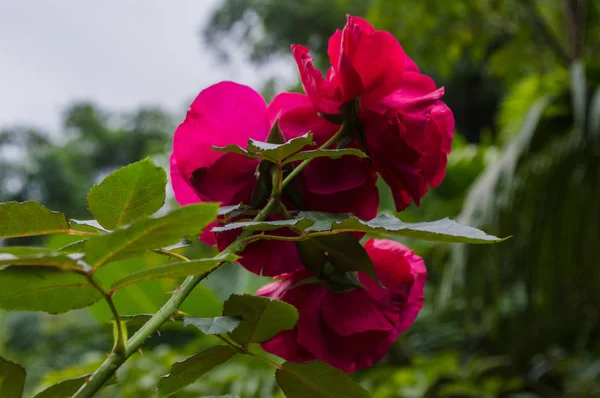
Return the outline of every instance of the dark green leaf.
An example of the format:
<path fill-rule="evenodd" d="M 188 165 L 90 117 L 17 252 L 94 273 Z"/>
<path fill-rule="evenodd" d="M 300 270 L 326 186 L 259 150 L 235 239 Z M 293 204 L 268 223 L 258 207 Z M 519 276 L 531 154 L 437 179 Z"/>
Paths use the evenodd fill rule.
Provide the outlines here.
<path fill-rule="evenodd" d="M 165 202 L 165 187 L 167 180 L 165 171 L 160 167 L 155 166 L 150 159 L 148 158 L 121 168 L 107 176 L 101 183 L 94 186 L 87 196 L 89 208 L 97 221 L 104 227 L 112 230 L 128 224 L 142 217 L 148 216 L 159 210 Z"/>
<path fill-rule="evenodd" d="M 362 158 L 367 158 L 368 156 L 363 152 L 357 149 L 351 148 L 347 148 L 343 149 L 321 149 L 306 151 L 299 152 L 287 158 L 284 162 L 288 163 L 301 160 L 317 158 L 321 157 L 325 157 L 334 159 L 338 159 L 344 156 L 350 155 L 355 156 Z"/>
<path fill-rule="evenodd" d="M 69 233 L 70 227 L 64 215 L 65 214 L 51 211 L 37 202 L 30 201 L 22 203 L 13 202 L 0 203 L 0 238 L 5 238 L 20 237 L 61 233 Z"/>
<path fill-rule="evenodd" d="M 186 328 L 188 325 L 192 325 L 196 327 L 201 330 L 205 334 L 218 334 L 227 333 L 231 332 L 234 328 L 238 326 L 242 318 L 236 317 L 221 316 L 223 317 L 205 318 L 184 317 L 183 321 Z"/>
<path fill-rule="evenodd" d="M 279 126 L 279 115 L 278 115 L 275 120 L 269 133 L 266 140 L 267 143 L 276 144 L 284 144 L 285 142 L 285 138 Z"/>
<path fill-rule="evenodd" d="M 310 145 L 314 145 L 314 142 L 312 134 L 308 133 L 302 136 L 294 138 L 282 144 L 275 144 L 253 140 L 254 139 L 249 139 L 248 146 L 248 152 L 261 155 L 265 159 L 275 162 L 279 162 L 299 151 L 303 148 Z"/>
<path fill-rule="evenodd" d="M 83 275 L 53 268 L 37 267 L 16 267 L 12 266 L 0 271 L 0 309 L 12 311 L 39 311 L 51 313 L 61 313 L 70 310 L 89 306 L 102 298 L 101 293 L 90 285 Z"/>
<path fill-rule="evenodd" d="M 249 295 L 237 295 L 233 294 L 224 304 L 223 316 L 242 317 L 242 322 L 231 333 L 231 337 L 240 344 L 245 345 L 252 343 L 263 342 L 269 340 L 282 331 L 292 329 L 296 324 L 298 317 L 298 313 L 295 307 L 282 301 L 271 299 L 264 297 Z"/>
<path fill-rule="evenodd" d="M 199 235 L 204 228 L 217 217 L 218 204 L 210 203 L 202 203 L 181 207 L 164 216 L 157 218 L 142 219 L 125 228 L 100 236 L 94 236 L 85 242 L 85 261 L 93 267 L 97 267 L 115 259 L 129 257 L 157 248 L 177 243 L 182 237 Z"/>
<path fill-rule="evenodd" d="M 301 229 L 307 228 L 314 223 L 308 219 L 291 219 L 289 220 L 263 221 L 259 222 L 238 222 L 212 228 L 212 232 L 222 232 L 236 229 L 240 229 L 255 231 L 266 231 L 279 229 L 285 227 L 293 227 Z"/>
<path fill-rule="evenodd" d="M 214 258 L 192 260 L 188 262 L 180 262 L 167 264 L 160 266 L 139 271 L 131 274 L 124 278 L 118 280 L 113 283 L 112 289 L 117 290 L 129 285 L 152 279 L 163 278 L 168 278 L 175 279 L 192 275 L 197 275 L 209 273 L 216 266 L 223 262 L 237 260 L 239 257 L 233 254 L 229 254 L 224 256 L 218 256 Z"/>
<path fill-rule="evenodd" d="M 170 374 L 161 378 L 158 384 L 158 395 L 160 398 L 169 396 L 194 382 L 206 373 L 221 364 L 225 362 L 235 355 L 237 351 L 231 347 L 227 346 L 214 346 L 205 349 L 181 362 L 177 362 L 172 366 Z"/>
<path fill-rule="evenodd" d="M 491 243 L 500 242 L 509 238 L 499 238 L 472 227 L 462 225 L 447 218 L 432 222 L 406 223 L 389 214 L 382 214 L 369 221 L 364 221 L 348 214 L 334 214 L 315 212 L 300 212 L 296 218 L 288 220 L 252 222 L 239 222 L 213 228 L 214 233 L 240 228 L 252 231 L 267 231 L 285 227 L 292 227 L 310 232 L 307 236 L 298 240 L 304 240 L 311 237 L 310 233 L 332 231 L 333 233 L 359 232 L 409 237 L 418 239 L 454 243 Z"/>
<path fill-rule="evenodd" d="M 256 209 L 262 208 L 265 203 L 269 197 L 271 193 L 272 187 L 272 179 L 270 169 L 274 166 L 271 162 L 263 160 L 259 164 L 257 168 L 257 179 L 251 195 L 250 203 L 250 207 Z"/>
<path fill-rule="evenodd" d="M 0 357 L 0 390 L 2 398 L 21 398 L 23 395 L 26 373 L 25 369 L 14 363 L 6 360 Z"/>
<path fill-rule="evenodd" d="M 302 242 L 298 242 L 299 254 L 306 268 L 317 275 L 321 275 L 323 268 L 328 260 L 336 269 L 346 272 L 357 271 L 363 272 L 369 275 L 375 280 L 377 280 L 372 262 L 370 258 L 363 247 L 355 236 L 351 234 L 339 234 L 335 235 L 318 236 Z M 318 254 L 323 252 L 323 256 Z"/>
<path fill-rule="evenodd" d="M 276 380 L 278 384 L 283 391 L 287 398 L 301 398 L 312 397 L 335 398 L 343 397 L 346 398 L 370 398 L 369 394 L 365 389 L 355 382 L 345 373 L 330 366 L 320 361 L 316 361 L 308 363 L 299 363 L 285 362 L 276 372 Z"/>
<path fill-rule="evenodd" d="M 54 385 L 47 388 L 35 396 L 34 398 L 61 398 L 70 397 L 75 394 L 91 375 L 92 374 L 88 374 L 82 376 L 62 381 Z M 116 377 L 112 376 L 104 385 L 104 387 L 116 384 Z"/>

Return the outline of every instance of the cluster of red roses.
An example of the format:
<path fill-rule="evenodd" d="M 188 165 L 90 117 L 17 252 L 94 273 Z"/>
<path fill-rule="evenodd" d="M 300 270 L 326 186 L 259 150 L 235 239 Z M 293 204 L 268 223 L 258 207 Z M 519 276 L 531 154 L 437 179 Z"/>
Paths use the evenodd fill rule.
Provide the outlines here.
<path fill-rule="evenodd" d="M 204 201 L 219 202 L 224 205 L 249 204 L 257 180 L 255 175 L 259 161 L 239 154 L 213 151 L 211 147 L 235 144 L 245 148 L 248 138 L 264 141 L 276 119 L 286 141 L 311 131 L 317 144 L 323 144 L 338 131 L 343 121 L 350 127 L 337 145 L 360 148 L 369 155 L 369 160 L 347 155 L 339 159 L 316 158 L 296 176 L 295 183 L 302 194 L 303 210 L 353 214 L 362 219 L 371 219 L 377 215 L 379 195 L 375 184 L 378 172 L 392 190 L 397 210 L 401 211 L 413 201 L 418 204 L 429 188 L 440 184 L 443 178 L 453 135 L 454 121 L 451 111 L 440 99 L 444 93 L 430 78 L 422 74 L 391 33 L 375 30 L 366 20 L 349 16 L 344 31 L 337 30 L 329 41 L 328 53 L 331 64 L 325 78 L 313 65 L 308 48 L 294 44 L 292 49 L 306 94 L 280 93 L 268 106 L 260 95 L 250 88 L 231 82 L 223 82 L 203 90 L 192 104 L 185 120 L 175 132 L 171 162 L 171 178 L 176 198 L 182 205 Z M 364 246 L 373 263 L 377 277 L 385 288 L 378 285 L 368 276 L 360 274 L 359 281 L 366 287 L 339 293 L 325 284 L 298 284 L 312 275 L 304 267 L 294 242 L 256 241 L 245 248 L 240 263 L 251 272 L 278 277 L 275 282 L 259 290 L 257 294 L 287 301 L 299 310 L 299 320 L 296 327 L 263 344 L 264 349 L 291 361 L 305 361 L 320 359 L 344 371 L 351 372 L 371 365 L 381 359 L 395 340 L 414 320 L 422 306 L 426 270 L 423 261 L 405 246 L 393 241 L 370 239 Z M 201 239 L 222 249 L 234 240 L 238 232 L 207 233 Z"/>

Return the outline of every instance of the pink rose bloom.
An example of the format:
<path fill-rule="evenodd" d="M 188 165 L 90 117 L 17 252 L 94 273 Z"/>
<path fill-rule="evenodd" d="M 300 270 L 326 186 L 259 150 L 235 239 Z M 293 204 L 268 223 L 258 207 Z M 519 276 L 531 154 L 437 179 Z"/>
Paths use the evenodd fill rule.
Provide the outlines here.
<path fill-rule="evenodd" d="M 416 65 L 404 52 L 398 41 L 389 32 L 376 30 L 366 21 L 357 17 L 348 16 L 348 21 L 342 32 L 338 30 L 330 39 L 328 50 L 331 66 L 325 78 L 314 66 L 307 47 L 292 45 L 292 51 L 299 69 L 304 89 L 317 111 L 325 115 L 341 115 L 343 106 L 358 97 L 360 126 L 355 126 L 355 133 L 363 137 L 355 137 L 353 147 L 362 144 L 371 158 L 372 165 L 392 189 L 397 210 L 401 211 L 413 201 L 418 205 L 429 188 L 439 185 L 444 177 L 454 129 L 454 119 L 451 111 L 440 99 L 444 92 L 443 88 L 437 89 L 432 79 L 420 73 Z"/>
<path fill-rule="evenodd" d="M 247 158 L 236 153 L 223 153 L 212 150 L 212 146 L 223 147 L 233 143 L 245 149 L 249 138 L 265 141 L 277 115 L 286 140 L 312 131 L 320 144 L 322 138 L 334 133 L 339 127 L 318 117 L 309 100 L 304 104 L 294 101 L 294 94 L 282 94 L 268 107 L 262 97 L 251 88 L 231 82 L 222 82 L 203 90 L 193 102 L 184 121 L 176 130 L 170 160 L 170 174 L 175 197 L 181 205 L 202 202 L 219 202 L 223 205 L 249 204 L 252 192 L 257 180 L 255 175 L 259 160 Z M 365 164 L 363 159 L 348 156 L 338 160 L 316 159 L 296 179 L 302 195 L 306 210 L 324 211 L 340 213 L 350 212 L 365 220 L 376 216 L 379 199 L 375 184 L 376 176 Z M 271 276 L 303 269 L 294 242 L 259 241 L 248 245 L 239 262 L 250 271 Z M 217 244 L 221 250 L 234 240 L 240 231 L 215 234 L 207 230 L 200 238 L 208 244 Z"/>
<path fill-rule="evenodd" d="M 281 333 L 271 340 L 262 344 L 264 350 L 290 361 L 303 362 L 319 359 L 348 373 L 371 366 L 381 360 L 400 334 L 412 324 L 422 307 L 426 274 L 426 270 L 423 260 L 406 247 L 395 241 L 370 239 L 364 246 L 372 261 L 377 277 L 387 289 L 381 287 L 365 274 L 359 272 L 359 280 L 366 287 L 338 294 L 323 284 L 307 284 L 295 286 L 312 275 L 306 270 L 298 271 L 260 289 L 257 295 L 279 299 L 295 306 L 299 312 L 299 319 L 295 328 Z"/>

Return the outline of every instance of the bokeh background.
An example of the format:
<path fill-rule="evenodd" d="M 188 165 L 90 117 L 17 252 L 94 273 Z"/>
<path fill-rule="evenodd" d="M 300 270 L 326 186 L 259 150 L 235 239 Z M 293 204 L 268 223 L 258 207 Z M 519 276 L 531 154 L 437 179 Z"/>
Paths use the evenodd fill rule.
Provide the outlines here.
<path fill-rule="evenodd" d="M 90 187 L 114 169 L 147 156 L 166 167 L 172 134 L 196 92 L 221 80 L 236 80 L 260 90 L 268 100 L 278 91 L 300 89 L 289 47 L 291 43 L 307 44 L 324 68 L 328 36 L 344 25 L 346 13 L 365 17 L 379 29 L 391 31 L 420 68 L 446 88 L 445 100 L 455 113 L 457 132 L 444 183 L 423 199 L 421 208 L 411 207 L 400 215 L 406 221 L 433 220 L 449 216 L 499 236 L 514 235 L 508 242 L 492 246 L 466 246 L 404 241 L 426 259 L 429 275 L 425 307 L 414 326 L 402 335 L 381 364 L 354 375 L 376 398 L 397 397 L 600 397 L 600 0 L 283 0 L 121 1 L 85 2 L 63 1 L 0 1 L 0 200 L 36 200 L 73 218 L 89 219 L 85 198 Z M 109 313 L 101 302 L 88 310 L 74 311 L 58 317 L 34 313 L 0 313 L 0 355 L 28 368 L 27 389 L 31 394 L 57 381 L 92 371 L 111 348 Z M 121 384 L 104 389 L 104 397 L 152 397 L 158 376 L 167 374 L 171 364 L 215 341 L 180 327 L 166 327 L 118 373 Z M 258 397 L 281 396 L 273 381 L 273 370 L 248 358 L 238 358 L 216 369 L 175 397 L 221 396 Z M 208 277 L 182 308 L 196 316 L 218 316 L 223 299 L 233 292 L 253 292 L 266 281 L 231 265 Z M 153 281 L 125 288 L 114 296 L 121 313 L 152 313 L 165 301 L 174 281 Z M 102 269 L 100 278 L 112 279 L 138 269 L 159 264 L 164 260 L 151 254 L 142 260 L 117 262 Z M 60 236 L 42 242 L 60 248 L 71 238 Z M 384 210 L 392 211 L 389 193 L 382 187 Z"/>

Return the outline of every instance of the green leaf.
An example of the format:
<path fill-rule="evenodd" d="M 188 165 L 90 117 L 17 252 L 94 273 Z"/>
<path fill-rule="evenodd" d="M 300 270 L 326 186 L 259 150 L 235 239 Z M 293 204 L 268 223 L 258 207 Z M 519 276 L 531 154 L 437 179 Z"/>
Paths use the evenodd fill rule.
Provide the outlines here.
<path fill-rule="evenodd" d="M 338 270 L 346 272 L 359 271 L 367 274 L 377 281 L 377 279 L 371 259 L 357 238 L 351 234 L 340 234 L 334 235 L 319 236 L 305 241 L 298 242 L 297 245 L 299 254 L 305 267 L 317 275 L 321 275 L 323 269 L 328 261 Z"/>
<path fill-rule="evenodd" d="M 78 231 L 96 233 L 105 233 L 110 231 L 104 228 L 95 220 L 82 220 L 70 219 L 69 222 L 71 229 Z"/>
<path fill-rule="evenodd" d="M 22 398 L 25 384 L 26 372 L 24 368 L 12 362 L 6 360 L 0 357 L 0 390 L 2 398 Z"/>
<path fill-rule="evenodd" d="M 328 228 L 321 227 L 317 230 L 314 225 L 307 230 L 312 231 L 324 231 L 328 230 L 337 231 L 354 232 L 377 233 L 398 236 L 402 236 L 425 240 L 456 243 L 493 243 L 505 240 L 485 233 L 478 229 L 460 224 L 447 218 L 431 222 L 410 223 L 406 223 L 391 215 L 384 213 L 369 221 L 363 221 L 353 216 L 343 221 L 336 221 Z"/>
<path fill-rule="evenodd" d="M 181 237 L 199 235 L 206 226 L 217 217 L 218 204 L 210 203 L 203 203 L 185 206 L 177 209 L 162 217 L 142 219 L 125 228 L 100 236 L 94 236 L 85 242 L 85 261 L 95 268 L 115 259 L 130 257 L 153 249 L 174 244 L 180 241 Z"/>
<path fill-rule="evenodd" d="M 289 220 L 233 223 L 213 228 L 212 231 L 219 232 L 239 228 L 252 231 L 266 231 L 284 227 L 293 227 L 309 233 L 297 240 L 311 239 L 312 233 L 318 233 L 321 237 L 323 232 L 343 233 L 352 232 L 358 232 L 408 237 L 416 239 L 454 243 L 494 243 L 503 241 L 509 238 L 499 238 L 472 227 L 462 225 L 447 218 L 431 222 L 409 223 L 404 222 L 394 216 L 384 213 L 369 221 L 363 221 L 352 215 L 346 214 L 333 214 L 317 212 L 299 212 L 296 218 Z"/>
<path fill-rule="evenodd" d="M 289 157 L 284 161 L 287 163 L 303 160 L 324 157 L 335 159 L 338 159 L 344 156 L 350 155 L 355 156 L 362 158 L 369 158 L 366 154 L 360 150 L 352 148 L 347 148 L 343 149 L 319 149 L 299 152 Z"/>
<path fill-rule="evenodd" d="M 292 227 L 302 229 L 308 228 L 313 224 L 312 220 L 306 219 L 291 219 L 289 220 L 263 221 L 257 222 L 237 222 L 215 227 L 212 228 L 212 232 L 221 232 L 239 229 L 254 231 L 265 231 L 274 230 L 286 227 Z"/>
<path fill-rule="evenodd" d="M 312 134 L 308 133 L 302 136 L 294 138 L 282 144 L 276 144 L 258 141 L 251 139 L 248 142 L 248 152 L 261 155 L 265 159 L 270 160 L 277 163 L 299 151 L 305 147 L 314 145 L 314 142 Z"/>
<path fill-rule="evenodd" d="M 272 190 L 272 184 L 271 167 L 275 167 L 270 161 L 263 160 L 258 165 L 256 173 L 256 183 L 251 194 L 250 207 L 254 209 L 258 209 L 263 207 L 270 195 Z"/>
<path fill-rule="evenodd" d="M 38 311 L 52 313 L 62 313 L 69 310 L 81 308 L 91 305 L 102 298 L 101 293 L 90 285 L 83 275 L 54 268 L 36 267 L 31 266 L 21 267 L 12 266 L 0 271 L 0 309 L 12 311 Z"/>
<path fill-rule="evenodd" d="M 231 347 L 218 345 L 207 348 L 181 362 L 177 362 L 172 366 L 170 374 L 162 377 L 159 381 L 158 386 L 158 395 L 160 398 L 169 396 L 198 380 L 203 375 L 217 366 L 225 362 L 235 355 L 237 351 Z"/>
<path fill-rule="evenodd" d="M 34 398 L 61 398 L 70 397 L 76 393 L 79 389 L 86 381 L 86 380 L 92 376 L 91 374 L 87 374 L 82 376 L 65 380 L 58 383 L 47 388 L 35 396 Z M 116 384 L 116 377 L 113 376 L 105 383 L 103 387 Z"/>
<path fill-rule="evenodd" d="M 201 330 L 205 334 L 216 334 L 229 333 L 239 325 L 242 318 L 236 317 L 220 316 L 222 317 L 206 318 L 202 318 L 186 317 L 183 319 L 184 327 L 191 325 L 196 327 Z"/>
<path fill-rule="evenodd" d="M 18 257 L 11 254 L 0 254 L 0 269 L 9 266 L 25 266 L 46 267 L 50 267 L 67 271 L 72 270 L 82 270 L 82 268 L 75 259 L 63 254 L 53 253 L 43 253 L 39 255 Z"/>
<path fill-rule="evenodd" d="M 168 278 L 175 279 L 192 275 L 209 274 L 214 267 L 223 262 L 237 260 L 239 257 L 233 254 L 228 254 L 224 256 L 218 256 L 214 258 L 192 260 L 188 262 L 179 262 L 167 264 L 160 266 L 139 271 L 131 274 L 114 282 L 112 286 L 113 291 L 129 285 L 152 279 L 163 278 Z"/>
<path fill-rule="evenodd" d="M 369 394 L 363 387 L 356 383 L 345 373 L 332 367 L 321 361 L 314 361 L 309 363 L 299 363 L 285 362 L 276 372 L 276 381 L 284 393 L 287 398 L 301 398 L 312 397 L 335 398 L 343 397 L 352 398 L 370 398 Z"/>
<path fill-rule="evenodd" d="M 16 202 L 10 202 L 0 203 L 0 238 L 9 238 L 51 234 L 62 233 L 69 233 L 70 227 L 64 215 L 65 214 L 51 211 L 37 202 L 30 201 L 22 203 Z"/>
<path fill-rule="evenodd" d="M 121 168 L 110 174 L 99 184 L 93 186 L 87 196 L 89 208 L 97 221 L 104 227 L 112 230 L 128 224 L 140 218 L 153 214 L 161 208 L 165 200 L 165 187 L 167 179 L 164 169 L 153 164 L 149 157 Z"/>
<path fill-rule="evenodd" d="M 265 142 L 249 139 L 247 149 L 244 149 L 236 145 L 229 145 L 225 147 L 212 147 L 213 150 L 220 152 L 231 152 L 246 156 L 246 157 L 256 159 L 263 159 L 271 162 L 278 163 L 305 147 L 314 145 L 314 142 L 312 134 L 308 133 L 302 136 L 294 138 L 286 142 L 281 144 Z"/>
<path fill-rule="evenodd" d="M 155 314 L 135 314 L 131 315 L 120 315 L 120 319 L 130 325 L 140 326 L 144 324 L 152 318 Z M 181 312 L 182 311 L 177 311 L 170 319 L 170 321 L 181 321 L 186 318 L 185 313 Z"/>
<path fill-rule="evenodd" d="M 1 256 L 4 254 L 7 255 L 12 255 L 18 257 L 27 257 L 46 253 L 50 251 L 50 249 L 43 247 L 19 246 L 10 246 L 6 247 L 0 247 L 0 259 L 5 258 Z"/>
<path fill-rule="evenodd" d="M 219 207 L 218 212 L 218 216 L 223 216 L 236 217 L 243 214 L 248 210 L 250 209 L 250 208 L 242 203 L 238 204 L 239 205 L 223 206 Z"/>
<path fill-rule="evenodd" d="M 223 153 L 234 153 L 242 155 L 252 159 L 262 159 L 262 156 L 255 154 L 251 153 L 245 149 L 240 147 L 240 146 L 232 144 L 231 144 L 224 147 L 220 147 L 214 146 L 211 148 L 215 151 Z"/>
<path fill-rule="evenodd" d="M 224 304 L 223 316 L 241 317 L 242 321 L 231 333 L 231 337 L 237 342 L 245 346 L 250 343 L 257 343 L 266 341 L 276 336 L 279 332 L 292 329 L 295 325 L 298 319 L 298 313 L 295 307 L 282 301 L 272 299 L 264 297 L 249 295 L 237 295 L 233 294 Z"/>

